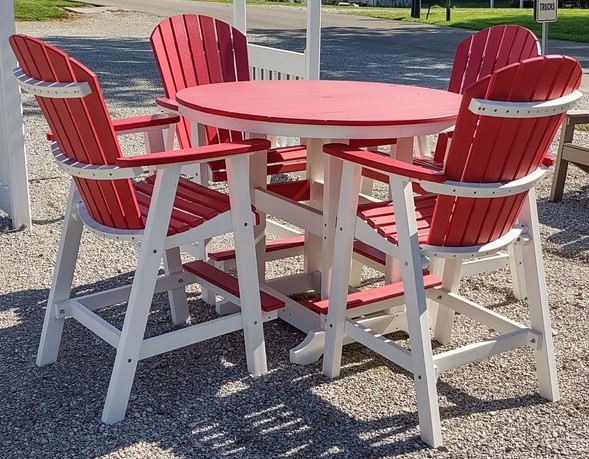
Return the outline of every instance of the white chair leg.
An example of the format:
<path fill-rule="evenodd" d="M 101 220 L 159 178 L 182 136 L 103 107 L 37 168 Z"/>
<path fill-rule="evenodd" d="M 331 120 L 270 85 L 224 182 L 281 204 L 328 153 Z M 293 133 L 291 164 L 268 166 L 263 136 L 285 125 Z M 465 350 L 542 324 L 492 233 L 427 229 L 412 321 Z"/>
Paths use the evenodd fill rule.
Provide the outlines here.
<path fill-rule="evenodd" d="M 454 292 L 458 290 L 460 279 L 462 264 L 462 260 L 450 259 L 436 260 L 434 275 L 441 275 L 436 271 L 441 270 L 442 284 L 442 288 Z M 448 344 L 451 342 L 453 325 L 455 311 L 442 304 L 437 303 L 437 312 L 435 326 L 434 339 L 441 344 Z"/>
<path fill-rule="evenodd" d="M 115 360 L 102 415 L 102 422 L 109 424 L 115 423 L 124 419 L 131 389 L 139 358 L 160 265 L 164 252 L 164 243 L 166 236 L 174 198 L 180 171 L 180 167 L 161 170 L 157 173 L 155 183 L 153 197 L 150 207 L 136 271 L 120 336 Z"/>
<path fill-rule="evenodd" d="M 181 324 L 186 322 L 189 317 L 189 312 L 185 288 L 184 284 L 180 284 L 177 288 L 168 291 L 168 295 L 169 299 L 173 324 Z M 182 262 L 179 248 L 173 248 L 165 251 L 164 254 L 164 268 L 167 275 L 183 272 Z"/>
<path fill-rule="evenodd" d="M 508 250 L 509 255 L 508 257 L 514 295 L 517 299 L 522 300 L 526 298 L 527 296 L 525 281 L 525 273 L 523 267 L 523 259 L 522 246 L 523 244 L 518 241 L 511 245 Z"/>
<path fill-rule="evenodd" d="M 329 303 L 327 317 L 325 325 L 325 347 L 323 361 L 323 374 L 331 378 L 337 377 L 340 373 L 346 314 L 347 295 L 356 219 L 356 211 L 361 178 L 361 168 L 346 162 L 343 166 L 339 201 L 333 253 L 333 262 L 331 278 L 329 289 Z M 330 162 L 337 160 L 330 157 Z"/>
<path fill-rule="evenodd" d="M 249 186 L 249 157 L 245 156 L 231 158 L 226 161 L 234 238 L 240 299 L 247 364 L 248 372 L 254 376 L 267 372 L 267 365 L 260 296 L 258 271 L 256 268 L 256 251 L 254 235 L 254 226 L 255 222 L 251 210 L 251 200 Z"/>
<path fill-rule="evenodd" d="M 52 284 L 48 300 L 36 361 L 39 366 L 55 362 L 57 358 L 65 319 L 65 315 L 56 309 L 56 303 L 68 299 L 71 293 L 71 289 L 83 228 L 83 224 L 75 218 L 75 201 L 78 197 L 74 183 L 72 181 L 70 189 L 61 236 L 57 260 L 54 269 Z"/>
<path fill-rule="evenodd" d="M 362 276 L 363 264 L 357 261 L 352 259 L 351 264 L 350 277 L 349 281 L 349 285 L 355 287 L 360 287 L 362 282 Z"/>
<path fill-rule="evenodd" d="M 419 421 L 422 440 L 432 447 L 440 446 L 442 442 L 440 418 L 432 351 L 429 330 L 429 322 L 427 312 L 427 304 L 423 280 L 421 256 L 417 238 L 417 228 L 411 183 L 393 179 L 391 186 L 394 200 L 399 241 L 400 257 L 405 297 L 408 331 L 409 335 Z"/>
<path fill-rule="evenodd" d="M 545 285 L 545 280 L 540 243 L 540 233 L 538 223 L 535 195 L 535 190 L 531 189 L 521 212 L 521 221 L 528 226 L 528 230 L 532 240 L 522 247 L 525 277 L 530 315 L 531 328 L 541 334 L 539 345 L 535 351 L 539 392 L 541 396 L 551 401 L 556 401 L 560 399 L 558 384 L 554 349 L 550 319 L 548 301 Z"/>

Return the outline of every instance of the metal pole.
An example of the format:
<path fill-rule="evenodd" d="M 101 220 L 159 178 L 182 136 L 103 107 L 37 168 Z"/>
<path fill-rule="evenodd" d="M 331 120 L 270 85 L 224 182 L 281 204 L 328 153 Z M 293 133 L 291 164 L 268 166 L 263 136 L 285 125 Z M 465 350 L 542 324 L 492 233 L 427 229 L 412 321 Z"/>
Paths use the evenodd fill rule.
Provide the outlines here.
<path fill-rule="evenodd" d="M 541 41 L 541 54 L 544 55 L 546 54 L 546 47 L 548 31 L 548 23 L 546 22 L 542 22 Z"/>
<path fill-rule="evenodd" d="M 412 0 L 411 7 L 411 17 L 414 18 L 420 18 L 421 0 Z"/>

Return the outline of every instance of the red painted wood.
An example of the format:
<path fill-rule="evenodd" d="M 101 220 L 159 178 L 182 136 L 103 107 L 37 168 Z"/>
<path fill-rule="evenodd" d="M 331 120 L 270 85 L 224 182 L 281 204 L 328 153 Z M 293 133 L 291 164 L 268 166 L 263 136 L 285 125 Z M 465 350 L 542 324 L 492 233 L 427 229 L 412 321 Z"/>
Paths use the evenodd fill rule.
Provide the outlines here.
<path fill-rule="evenodd" d="M 197 260 L 183 265 L 186 270 L 224 290 L 233 295 L 239 297 L 239 287 L 237 278 L 214 267 L 201 260 Z M 264 292 L 260 292 L 261 306 L 263 311 L 268 312 L 280 309 L 286 306 L 284 302 Z"/>
<path fill-rule="evenodd" d="M 306 170 L 306 147 L 302 146 L 294 146 L 271 149 L 267 150 L 267 170 L 268 175 L 272 175 L 303 171 Z M 212 172 L 213 181 L 227 181 L 227 175 L 225 160 L 211 161 L 209 165 Z"/>
<path fill-rule="evenodd" d="M 238 144 L 221 144 L 193 149 L 122 158 L 120 148 L 95 75 L 81 64 L 68 56 L 62 51 L 39 40 L 21 35 L 15 35 L 9 40 L 24 71 L 35 79 L 54 82 L 87 81 L 93 93 L 83 98 L 56 98 L 36 97 L 48 121 L 52 139 L 56 140 L 65 155 L 79 162 L 96 165 L 107 164 L 134 167 L 165 164 L 200 159 L 205 160 L 267 149 L 270 144 L 267 140 L 259 139 L 246 140 Z M 94 180 L 73 178 L 92 218 L 106 226 L 123 229 L 140 229 L 144 228 L 154 190 L 155 176 L 151 175 L 142 181 L 132 182 L 128 179 L 108 180 Z M 182 178 L 179 182 L 168 230 L 169 235 L 189 230 L 222 213 L 230 210 L 229 196 Z M 158 118 L 142 117 L 121 120 L 116 125 L 120 130 L 167 124 L 178 117 L 171 115 Z"/>
<path fill-rule="evenodd" d="M 346 126 L 379 126 L 430 123 L 434 121 L 454 120 L 461 100 L 457 95 L 443 91 L 426 88 L 379 83 L 325 80 L 273 80 L 267 81 L 237 82 L 224 84 L 222 91 L 212 85 L 184 89 L 177 96 L 177 100 L 187 107 L 202 112 L 240 119 L 292 124 Z M 289 104 L 277 104 L 276 101 L 282 99 L 287 92 L 289 96 Z"/>
<path fill-rule="evenodd" d="M 403 283 L 397 282 L 366 290 L 352 293 L 348 295 L 346 308 L 351 309 L 369 305 L 379 301 L 383 301 L 398 297 L 404 294 Z M 299 303 L 319 314 L 327 314 L 328 308 L 329 300 L 304 300 Z M 437 287 L 441 285 L 441 279 L 438 278 L 425 272 L 423 277 L 424 285 L 426 289 Z"/>
<path fill-rule="evenodd" d="M 308 180 L 292 180 L 294 181 L 269 183 L 267 186 L 268 190 L 295 201 L 308 201 L 310 198 L 310 191 L 311 185 Z"/>
<path fill-rule="evenodd" d="M 270 253 L 291 248 L 302 247 L 304 244 L 304 235 L 279 240 L 267 241 L 265 252 Z M 232 249 L 226 249 L 214 251 L 208 253 L 210 259 L 219 262 L 231 260 L 235 259 L 235 249 L 231 248 Z"/>
<path fill-rule="evenodd" d="M 64 99 L 36 97 L 44 113 L 50 128 L 65 155 L 77 161 L 93 164 L 111 164 L 122 155 L 95 75 L 84 66 L 60 50 L 37 39 L 21 35 L 14 35 L 9 41 L 24 71 L 32 77 L 40 80 L 61 82 L 86 81 L 93 92 L 84 98 Z M 138 206 L 129 180 L 96 181 L 76 178 L 75 181 L 92 217 L 104 225 L 119 228 L 143 228 L 143 223 Z"/>
<path fill-rule="evenodd" d="M 560 125 L 563 115 L 558 115 L 529 119 L 482 117 L 470 112 L 467 107 L 473 97 L 507 101 L 542 101 L 568 94 L 579 86 L 581 75 L 579 64 L 572 59 L 560 56 L 531 58 L 504 68 L 472 85 L 466 91 L 444 168 L 447 177 L 452 180 L 476 183 L 503 182 L 523 177 L 534 170 L 543 162 L 549 146 Z M 481 199 L 439 196 L 431 225 L 429 244 L 447 246 L 467 246 L 487 243 L 505 234 L 513 225 L 525 198 L 525 192 L 518 195 L 503 198 Z"/>
<path fill-rule="evenodd" d="M 128 130 L 138 130 L 153 127 L 161 127 L 179 122 L 180 118 L 178 115 L 170 114 L 162 114 L 160 115 L 151 115 L 127 118 L 112 120 L 112 124 L 115 131 L 116 132 Z"/>
<path fill-rule="evenodd" d="M 363 150 L 352 149 L 347 144 L 326 144 L 323 148 L 324 152 L 330 155 L 354 162 L 363 166 L 376 169 L 386 173 L 399 175 L 419 180 L 424 180 L 441 182 L 447 179 L 442 171 L 422 167 L 407 163 L 372 152 Z"/>
<path fill-rule="evenodd" d="M 523 27 L 515 25 L 500 25 L 479 31 L 458 44 L 456 50 L 448 90 L 457 93 L 462 93 L 466 88 L 480 79 L 491 74 L 495 70 L 518 61 L 539 55 L 538 41 L 536 36 L 529 30 Z"/>
<path fill-rule="evenodd" d="M 122 167 L 130 167 L 153 166 L 186 162 L 191 161 L 205 161 L 251 152 L 266 150 L 269 146 L 270 142 L 264 139 L 250 139 L 232 143 L 215 144 L 192 148 L 150 154 L 138 156 L 124 157 L 117 158 L 115 163 Z"/>
<path fill-rule="evenodd" d="M 185 88 L 224 82 L 246 81 L 250 80 L 248 54 L 246 37 L 238 30 L 226 23 L 208 16 L 191 14 L 185 14 L 169 18 L 160 23 L 153 32 L 150 40 L 168 102 L 160 99 L 159 104 L 170 109 L 176 109 L 177 105 L 174 100 L 177 92 Z M 212 144 L 233 141 L 242 141 L 244 133 L 206 126 L 206 144 Z M 191 127 L 189 121 L 183 118 L 177 126 L 177 136 L 181 148 L 191 147 Z M 281 165 L 276 161 L 269 160 L 269 174 L 284 173 L 305 170 L 304 162 Z M 223 181 L 227 179 L 224 162 L 222 166 L 214 166 L 212 177 L 214 181 Z"/>

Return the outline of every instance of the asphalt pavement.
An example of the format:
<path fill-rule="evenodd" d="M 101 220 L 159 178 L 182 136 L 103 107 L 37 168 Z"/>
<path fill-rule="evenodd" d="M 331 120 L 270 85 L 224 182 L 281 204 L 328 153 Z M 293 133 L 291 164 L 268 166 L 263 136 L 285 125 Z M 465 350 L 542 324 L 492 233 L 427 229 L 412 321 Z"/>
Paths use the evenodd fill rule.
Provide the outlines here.
<path fill-rule="evenodd" d="M 470 30 L 371 18 L 339 13 L 324 8 L 322 16 L 321 78 L 378 81 L 413 84 L 427 84 L 433 87 L 446 88 L 456 44 L 474 32 Z M 252 42 L 264 43 L 290 50 L 303 51 L 305 44 L 306 12 L 304 8 L 273 6 L 247 5 L 248 36 Z M 232 18 L 232 4 L 179 0 L 80 0 L 85 3 L 108 6 L 159 15 L 164 17 L 189 12 L 211 15 L 230 22 Z M 589 94 L 589 44 L 547 39 L 547 53 L 568 55 L 577 59 L 583 68 L 584 77 L 582 91 Z"/>

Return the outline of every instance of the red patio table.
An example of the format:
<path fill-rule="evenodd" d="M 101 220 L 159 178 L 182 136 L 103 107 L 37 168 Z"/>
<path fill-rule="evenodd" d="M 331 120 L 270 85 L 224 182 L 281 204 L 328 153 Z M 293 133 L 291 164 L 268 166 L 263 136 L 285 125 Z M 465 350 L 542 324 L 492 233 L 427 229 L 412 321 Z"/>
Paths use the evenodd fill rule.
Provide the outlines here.
<path fill-rule="evenodd" d="M 179 91 L 176 96 L 179 106 L 179 113 L 195 123 L 195 139 L 205 139 L 198 131 L 207 125 L 264 136 L 289 136 L 305 138 L 308 148 L 307 177 L 311 182 L 309 205 L 282 199 L 277 195 L 266 190 L 265 158 L 256 157 L 252 161 L 252 184 L 255 188 L 254 202 L 258 210 L 288 221 L 306 230 L 305 243 L 305 267 L 308 277 L 298 276 L 308 284 L 311 273 L 321 272 L 321 294 L 326 298 L 331 263 L 333 231 L 337 209 L 337 191 L 329 188 L 329 176 L 338 172 L 329 170 L 323 159 L 322 144 L 336 140 L 397 138 L 396 158 L 409 161 L 412 155 L 414 138 L 438 133 L 454 125 L 461 99 L 460 95 L 442 90 L 412 86 L 371 82 L 324 80 L 271 80 L 223 83 L 197 86 Z M 320 328 L 318 315 L 302 308 L 295 302 L 289 301 L 281 316 L 290 323 L 304 331 Z M 288 295 L 304 285 L 291 278 L 281 285 L 277 280 L 272 285 Z M 264 255 L 263 225 L 256 230 L 260 238 L 258 257 Z M 259 263 L 261 272 L 265 263 Z"/>

